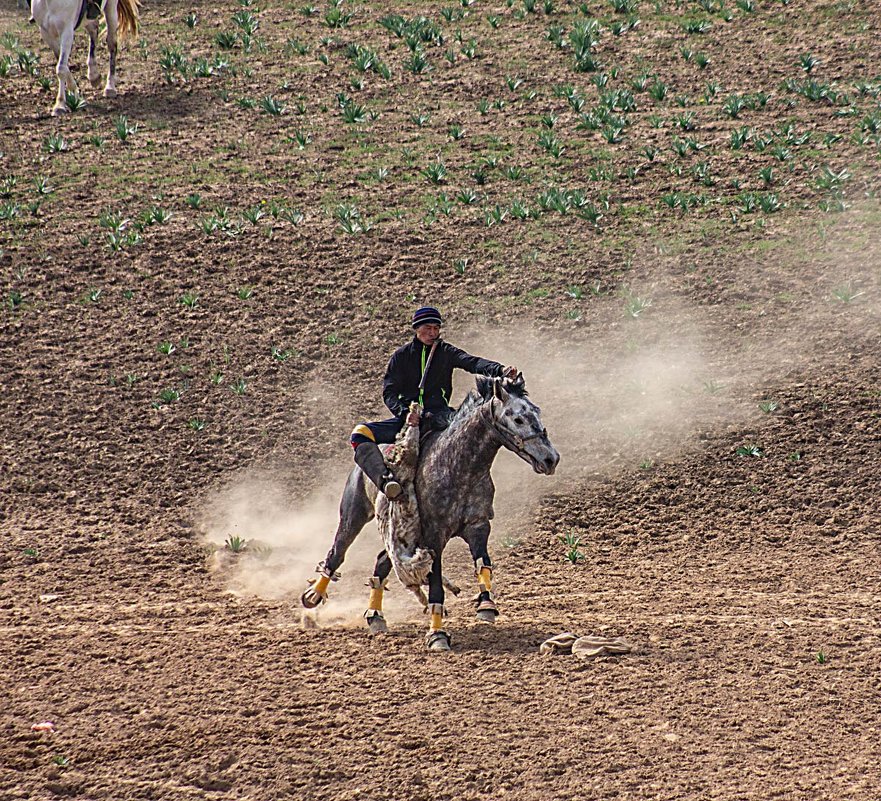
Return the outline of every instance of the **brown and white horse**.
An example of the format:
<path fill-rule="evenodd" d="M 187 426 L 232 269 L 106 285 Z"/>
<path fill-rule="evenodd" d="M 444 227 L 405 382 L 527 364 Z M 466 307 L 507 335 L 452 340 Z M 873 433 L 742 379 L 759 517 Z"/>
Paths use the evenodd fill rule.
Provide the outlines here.
<path fill-rule="evenodd" d="M 31 9 L 32 18 L 39 26 L 43 39 L 53 51 L 57 59 L 58 92 L 52 114 L 59 115 L 67 112 L 66 91 L 77 92 L 77 85 L 70 72 L 68 64 L 74 38 L 74 31 L 85 18 L 93 15 L 86 13 L 90 1 L 96 9 L 100 3 L 107 25 L 107 42 L 109 53 L 109 67 L 107 79 L 103 93 L 105 97 L 115 97 L 117 38 L 124 40 L 137 34 L 139 23 L 138 0 L 32 0 Z M 98 35 L 99 13 L 86 19 L 85 26 L 90 38 L 88 62 L 88 78 L 93 87 L 97 88 L 101 84 L 95 58 L 95 47 Z"/>

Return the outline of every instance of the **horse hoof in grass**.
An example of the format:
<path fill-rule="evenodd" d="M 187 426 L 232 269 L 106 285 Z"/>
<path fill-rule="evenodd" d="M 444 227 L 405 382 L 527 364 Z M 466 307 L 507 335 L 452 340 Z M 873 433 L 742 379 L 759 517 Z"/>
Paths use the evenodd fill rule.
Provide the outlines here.
<path fill-rule="evenodd" d="M 53 107 L 52 112 L 52 116 L 62 116 L 70 112 L 66 105 L 62 104 L 58 104 Z"/>
<path fill-rule="evenodd" d="M 103 96 L 106 98 L 113 98 L 117 97 L 118 92 L 114 88 L 106 87 L 103 92 Z"/>
<path fill-rule="evenodd" d="M 437 631 L 430 632 L 426 639 L 426 645 L 429 651 L 451 651 L 451 639 L 449 634 L 441 629 Z"/>

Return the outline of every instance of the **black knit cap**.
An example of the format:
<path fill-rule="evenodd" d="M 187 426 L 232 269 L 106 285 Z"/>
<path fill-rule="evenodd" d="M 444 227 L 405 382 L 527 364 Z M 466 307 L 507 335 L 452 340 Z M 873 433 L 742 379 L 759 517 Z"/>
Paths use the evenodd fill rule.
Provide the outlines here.
<path fill-rule="evenodd" d="M 424 306 L 414 312 L 412 320 L 412 326 L 414 329 L 424 324 L 431 324 L 442 325 L 442 319 L 440 313 L 436 308 L 428 306 Z"/>

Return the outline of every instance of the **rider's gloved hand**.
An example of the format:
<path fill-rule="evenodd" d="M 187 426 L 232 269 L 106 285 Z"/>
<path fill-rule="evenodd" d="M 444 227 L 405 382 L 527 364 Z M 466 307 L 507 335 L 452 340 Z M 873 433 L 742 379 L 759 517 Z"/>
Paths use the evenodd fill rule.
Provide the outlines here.
<path fill-rule="evenodd" d="M 510 379 L 516 378 L 520 371 L 516 367 L 512 366 L 507 366 L 503 368 L 502 377 Z"/>

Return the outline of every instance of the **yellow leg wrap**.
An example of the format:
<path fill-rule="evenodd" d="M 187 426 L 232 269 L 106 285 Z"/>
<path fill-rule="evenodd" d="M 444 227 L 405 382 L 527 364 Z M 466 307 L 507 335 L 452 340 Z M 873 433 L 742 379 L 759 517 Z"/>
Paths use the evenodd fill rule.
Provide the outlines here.
<path fill-rule="evenodd" d="M 491 568 L 486 567 L 482 567 L 478 574 L 478 582 L 482 591 L 491 591 L 492 580 L 491 582 L 492 571 Z"/>
<path fill-rule="evenodd" d="M 443 629 L 443 605 L 434 603 L 429 605 L 430 619 L 430 632 L 438 631 Z"/>
<path fill-rule="evenodd" d="M 368 611 L 382 611 L 383 599 L 383 589 L 371 589 L 369 598 Z"/>
<path fill-rule="evenodd" d="M 313 589 L 316 593 L 323 596 L 325 595 L 331 579 L 329 576 L 321 575 L 314 584 Z"/>

